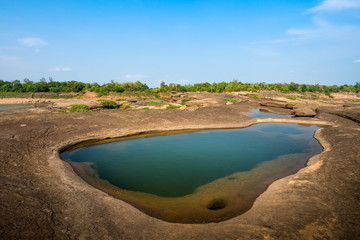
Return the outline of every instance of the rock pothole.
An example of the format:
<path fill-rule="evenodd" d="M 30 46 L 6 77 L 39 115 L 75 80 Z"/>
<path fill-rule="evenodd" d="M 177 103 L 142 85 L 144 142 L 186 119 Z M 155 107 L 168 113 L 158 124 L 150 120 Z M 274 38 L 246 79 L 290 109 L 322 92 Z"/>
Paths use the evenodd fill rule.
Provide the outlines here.
<path fill-rule="evenodd" d="M 212 210 L 219 210 L 224 209 L 227 205 L 227 201 L 223 199 L 216 199 L 212 200 L 207 206 L 207 209 Z"/>

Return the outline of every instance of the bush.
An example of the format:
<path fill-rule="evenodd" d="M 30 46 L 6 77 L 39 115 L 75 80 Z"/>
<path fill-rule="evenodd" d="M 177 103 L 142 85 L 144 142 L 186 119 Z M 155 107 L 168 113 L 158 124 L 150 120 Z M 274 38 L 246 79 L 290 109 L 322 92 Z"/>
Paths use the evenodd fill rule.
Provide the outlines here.
<path fill-rule="evenodd" d="M 98 100 L 102 105 L 104 108 L 110 109 L 114 109 L 118 108 L 118 106 L 115 101 L 109 100 L 99 99 L 101 100 Z"/>
<path fill-rule="evenodd" d="M 176 109 L 181 107 L 182 106 L 178 106 L 169 104 L 167 107 L 167 109 Z"/>
<path fill-rule="evenodd" d="M 67 112 L 67 111 L 62 109 L 58 109 L 54 112 Z"/>
<path fill-rule="evenodd" d="M 231 98 L 222 98 L 221 100 L 222 100 L 229 102 L 236 103 L 239 101 L 237 99 Z"/>
<path fill-rule="evenodd" d="M 89 106 L 82 104 L 72 104 L 69 109 L 68 111 L 71 112 L 87 112 L 91 111 Z"/>

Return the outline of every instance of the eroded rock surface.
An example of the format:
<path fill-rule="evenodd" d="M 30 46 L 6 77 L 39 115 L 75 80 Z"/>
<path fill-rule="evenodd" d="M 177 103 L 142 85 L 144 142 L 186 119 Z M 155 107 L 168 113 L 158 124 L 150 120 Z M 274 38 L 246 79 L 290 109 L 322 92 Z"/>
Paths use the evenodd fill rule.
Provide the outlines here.
<path fill-rule="evenodd" d="M 202 108 L 195 111 L 171 110 L 144 110 L 122 109 L 81 113 L 56 113 L 44 108 L 33 108 L 0 112 L 0 239 L 358 239 L 360 234 L 360 143 L 359 109 L 355 107 L 351 109 L 340 107 L 318 107 L 316 118 L 302 118 L 282 119 L 281 121 L 306 124 L 327 123 L 333 126 L 323 128 L 315 134 L 325 149 L 324 152 L 310 159 L 307 166 L 295 174 L 276 181 L 256 200 L 252 208 L 245 214 L 223 222 L 207 224 L 180 224 L 164 222 L 146 215 L 128 204 L 94 188 L 83 181 L 66 163 L 59 159 L 57 152 L 62 147 L 89 139 L 123 136 L 146 131 L 185 129 L 242 127 L 261 121 L 241 114 L 258 107 L 257 102 L 241 103 Z M 262 122 L 271 120 L 263 119 Z"/>

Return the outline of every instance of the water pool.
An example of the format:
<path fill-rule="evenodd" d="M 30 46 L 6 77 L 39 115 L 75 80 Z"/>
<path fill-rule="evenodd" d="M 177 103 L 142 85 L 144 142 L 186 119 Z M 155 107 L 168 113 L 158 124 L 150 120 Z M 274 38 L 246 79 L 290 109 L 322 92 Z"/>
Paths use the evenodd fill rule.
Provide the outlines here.
<path fill-rule="evenodd" d="M 134 138 L 105 143 L 101 142 L 87 146 L 73 148 L 61 153 L 61 158 L 69 163 L 80 176 L 92 185 L 116 197 L 124 200 L 150 215 L 172 222 L 188 222 L 192 223 L 220 221 L 236 216 L 248 210 L 259 194 L 264 191 L 271 182 L 295 172 L 304 166 L 308 158 L 322 151 L 322 146 L 312 137 L 318 126 L 303 126 L 295 124 L 269 123 L 263 123 L 240 129 L 231 129 L 191 132 L 162 136 L 138 136 Z"/>
<path fill-rule="evenodd" d="M 18 109 L 25 108 L 33 106 L 34 105 L 28 104 L 0 104 L 0 111 L 4 111 L 14 109 Z"/>

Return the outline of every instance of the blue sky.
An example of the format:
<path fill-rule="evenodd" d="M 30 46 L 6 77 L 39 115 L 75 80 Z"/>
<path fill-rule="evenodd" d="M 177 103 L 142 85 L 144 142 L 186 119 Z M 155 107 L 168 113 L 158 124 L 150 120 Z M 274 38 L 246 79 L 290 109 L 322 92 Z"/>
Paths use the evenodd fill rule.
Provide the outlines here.
<path fill-rule="evenodd" d="M 68 81 L 72 80 L 103 83 L 113 80 L 119 82 L 140 80 L 152 87 L 157 87 L 161 81 L 185 84 L 191 84 L 199 82 L 216 82 L 237 80 L 250 83 L 261 82 L 271 83 L 278 82 L 316 83 L 329 85 L 354 84 L 360 80 L 360 0 L 269 0 L 217 1 L 213 0 L 195 1 L 150 1 L 140 0 L 98 1 L 54 0 L 50 1 L 18 0 L 0 0 L 0 79 L 9 80 L 29 78 L 33 81 L 50 77 L 57 81 Z"/>

